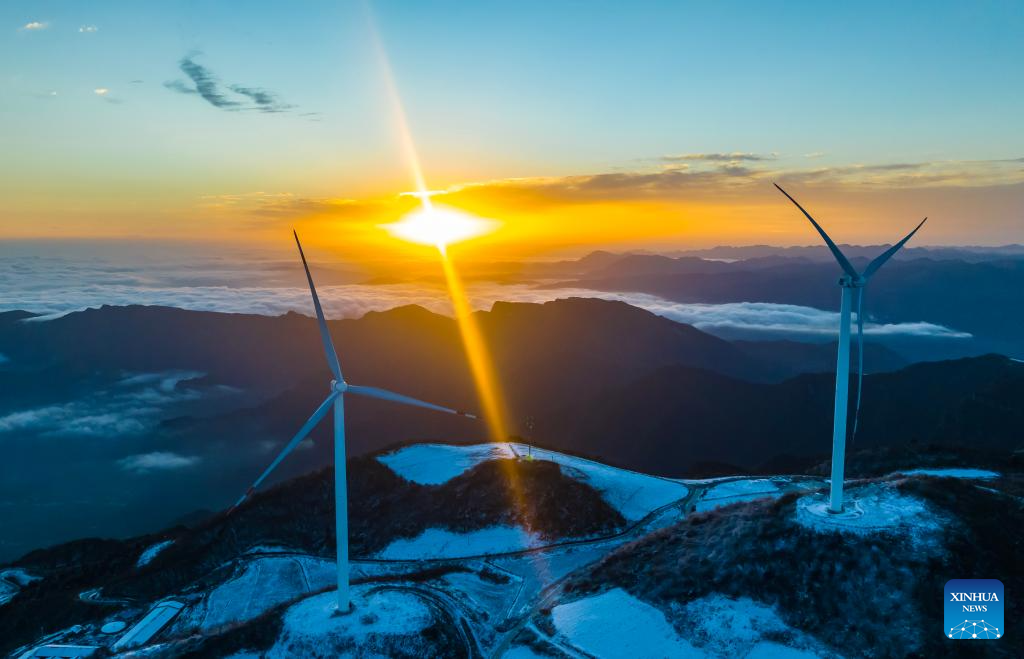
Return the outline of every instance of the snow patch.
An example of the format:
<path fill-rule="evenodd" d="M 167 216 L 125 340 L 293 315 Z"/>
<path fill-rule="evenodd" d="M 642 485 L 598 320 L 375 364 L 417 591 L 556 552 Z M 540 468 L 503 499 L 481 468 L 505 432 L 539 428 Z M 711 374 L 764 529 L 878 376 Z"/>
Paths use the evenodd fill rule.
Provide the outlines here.
<path fill-rule="evenodd" d="M 622 589 L 617 588 L 598 595 L 555 606 L 551 612 L 552 619 L 560 637 L 579 650 L 595 657 L 699 657 L 703 654 L 679 636 L 660 610 L 634 597 Z"/>
<path fill-rule="evenodd" d="M 209 593 L 200 607 L 196 607 L 194 623 L 207 630 L 229 624 L 249 620 L 278 605 L 333 583 L 335 572 L 335 562 L 311 557 L 271 556 L 250 560 L 237 576 L 223 583 Z"/>
<path fill-rule="evenodd" d="M 166 540 L 150 546 L 141 553 L 136 564 L 136 568 L 140 568 L 148 564 L 160 553 L 165 549 L 174 543 L 174 540 Z"/>
<path fill-rule="evenodd" d="M 378 457 L 380 461 L 401 476 L 413 482 L 429 485 L 442 484 L 487 460 L 518 458 L 546 460 L 557 463 L 566 475 L 588 484 L 603 495 L 606 501 L 631 522 L 639 521 L 655 510 L 684 498 L 689 491 L 687 486 L 677 481 L 604 465 L 595 461 L 516 443 L 489 443 L 464 446 L 440 444 L 415 444 Z"/>
<path fill-rule="evenodd" d="M 820 644 L 810 637 L 784 623 L 773 608 L 745 597 L 734 599 L 715 593 L 689 602 L 680 610 L 680 622 L 677 626 L 686 630 L 687 640 L 694 643 L 710 656 L 719 657 L 786 657 L 794 659 L 819 656 L 808 648 L 820 648 Z M 792 643 L 800 649 L 765 640 L 766 637 L 792 639 Z"/>
<path fill-rule="evenodd" d="M 510 526 L 496 526 L 465 533 L 460 533 L 438 528 L 431 528 L 412 539 L 398 539 L 393 541 L 376 556 L 381 559 L 394 560 L 415 560 L 441 558 L 459 558 L 490 554 L 497 554 L 523 550 L 543 545 L 542 537 L 518 527 Z"/>
<path fill-rule="evenodd" d="M 776 483 L 767 479 L 742 479 L 720 483 L 708 489 L 697 503 L 695 508 L 697 512 L 703 512 L 735 503 L 769 497 L 774 498 L 780 496 L 782 492 Z"/>
<path fill-rule="evenodd" d="M 939 477 L 985 480 L 999 478 L 1000 474 L 994 471 L 969 468 L 937 468 L 933 469 L 916 469 L 897 472 L 908 476 L 913 475 L 919 475 Z"/>
<path fill-rule="evenodd" d="M 686 497 L 689 491 L 687 486 L 677 481 L 609 466 L 590 460 L 521 444 L 512 444 L 519 456 L 531 455 L 535 459 L 548 460 L 559 464 L 565 474 L 589 485 L 602 494 L 607 503 L 615 508 L 630 522 L 639 521 L 655 510 Z"/>
<path fill-rule="evenodd" d="M 483 462 L 490 460 L 516 457 L 507 444 L 503 443 L 478 444 L 480 445 L 461 446 L 438 444 L 418 444 L 405 447 L 393 452 L 378 457 L 379 461 L 407 480 L 426 485 L 438 485 L 447 482 Z"/>

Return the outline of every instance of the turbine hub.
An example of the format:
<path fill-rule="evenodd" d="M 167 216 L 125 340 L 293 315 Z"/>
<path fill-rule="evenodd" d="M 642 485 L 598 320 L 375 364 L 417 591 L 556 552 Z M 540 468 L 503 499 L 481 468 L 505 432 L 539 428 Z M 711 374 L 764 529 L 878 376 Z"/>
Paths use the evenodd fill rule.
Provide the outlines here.
<path fill-rule="evenodd" d="M 331 390 L 339 393 L 343 393 L 347 390 L 349 386 L 347 382 L 343 381 L 331 380 Z"/>

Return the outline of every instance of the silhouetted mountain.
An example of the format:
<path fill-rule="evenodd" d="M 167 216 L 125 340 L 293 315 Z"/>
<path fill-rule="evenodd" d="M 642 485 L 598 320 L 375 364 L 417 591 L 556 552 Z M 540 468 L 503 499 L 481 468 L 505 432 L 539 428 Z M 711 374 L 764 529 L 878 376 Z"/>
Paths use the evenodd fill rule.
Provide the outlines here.
<path fill-rule="evenodd" d="M 0 556 L 14 556 L 40 545 L 89 534 L 131 535 L 164 525 L 193 509 L 217 509 L 236 499 L 325 396 L 330 378 L 313 318 L 293 314 L 277 317 L 201 312 L 155 307 L 104 307 L 50 320 L 0 322 L 0 352 L 11 360 L 0 366 L 0 427 L 8 441 L 0 495 L 7 505 L 0 522 L 12 532 L 0 540 Z M 798 466 L 828 453 L 834 350 L 830 345 L 730 342 L 619 302 L 571 298 L 545 304 L 499 304 L 475 317 L 491 350 L 507 408 L 508 431 L 581 454 L 603 456 L 611 462 L 658 472 L 695 470 L 700 461 L 751 469 L 767 464 Z M 480 410 L 455 321 L 416 306 L 329 323 L 349 381 L 387 387 L 427 400 L 471 410 Z M 999 369 L 980 370 L 971 380 L 954 364 L 936 364 L 923 381 L 895 372 L 892 396 L 877 399 L 882 375 L 868 378 L 862 438 L 870 438 L 878 423 L 920 437 L 963 441 L 973 437 L 971 423 L 1000 442 L 1016 413 L 1009 383 L 996 390 Z M 488 440 L 485 423 L 355 398 L 347 407 L 347 447 L 351 456 L 414 440 Z M 329 464 L 331 447 L 329 420 L 274 473 L 278 481 Z M 900 358 L 869 344 L 867 364 L 872 371 L 898 367 Z M 930 405 L 907 397 L 909 387 L 935 388 Z M 938 418 L 946 419 L 944 437 L 936 432 Z M 85 502 L 76 495 L 83 490 L 94 494 Z M 878 441 L 904 441 L 885 434 Z M 787 380 L 798 373 L 821 373 Z M 59 471 L 61 479 L 41 477 Z"/>
<path fill-rule="evenodd" d="M 835 370 L 837 357 L 837 342 L 813 344 L 782 340 L 776 341 L 752 341 L 738 340 L 731 343 L 748 354 L 759 359 L 799 365 L 799 370 L 790 371 L 790 376 L 802 373 L 829 372 Z M 904 367 L 909 363 L 906 359 L 892 350 L 880 344 L 866 341 L 864 346 L 865 354 L 864 364 L 865 372 L 870 373 L 893 371 Z M 856 364 L 858 347 L 855 342 L 851 347 L 852 358 Z"/>
<path fill-rule="evenodd" d="M 971 334 L 983 349 L 1024 355 L 1024 334 L 1019 330 L 1024 324 L 1024 259 L 1017 258 L 979 262 L 920 258 L 895 260 L 875 275 L 865 297 L 865 311 L 869 320 L 883 322 L 929 322 Z M 787 261 L 770 267 L 753 267 L 745 261 L 715 265 L 714 272 L 692 270 L 689 259 L 683 259 L 682 273 L 663 263 L 652 272 L 648 261 L 635 262 L 631 258 L 617 262 L 635 267 L 615 270 L 613 275 L 603 276 L 599 270 L 574 280 L 549 285 L 553 288 L 568 286 L 607 291 L 648 293 L 678 302 L 693 303 L 763 302 L 798 305 L 833 310 L 838 308 L 839 292 L 836 284 L 840 271 L 834 262 Z M 868 260 L 863 257 L 855 257 L 850 260 L 861 269 Z"/>
<path fill-rule="evenodd" d="M 675 365 L 610 390 L 581 405 L 569 407 L 537 423 L 537 440 L 556 449 L 586 452 L 612 464 L 668 476 L 704 475 L 696 473 L 702 462 L 718 461 L 761 472 L 775 458 L 787 455 L 792 465 L 802 462 L 805 468 L 830 453 L 834 375 L 809 373 L 778 384 L 745 382 L 714 373 Z M 955 361 L 917 364 L 896 372 L 866 376 L 859 429 L 850 449 L 905 445 L 910 443 L 967 446 L 982 450 L 998 449 L 1005 454 L 1023 446 L 1019 428 L 1024 427 L 1024 408 L 1018 403 L 1024 395 L 1024 364 L 997 355 Z"/>

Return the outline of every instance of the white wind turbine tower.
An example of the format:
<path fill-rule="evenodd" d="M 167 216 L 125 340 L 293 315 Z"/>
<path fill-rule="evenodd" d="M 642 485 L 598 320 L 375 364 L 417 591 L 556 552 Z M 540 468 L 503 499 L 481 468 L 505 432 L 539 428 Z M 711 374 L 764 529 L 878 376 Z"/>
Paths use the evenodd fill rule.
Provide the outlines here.
<path fill-rule="evenodd" d="M 874 273 L 904 245 L 925 224 L 926 218 L 906 236 L 869 263 L 861 274 L 852 265 L 822 228 L 800 204 L 777 184 L 774 185 L 804 214 L 821 236 L 845 274 L 838 281 L 841 291 L 840 324 L 836 378 L 833 431 L 833 447 L 829 512 L 838 513 L 843 512 L 843 485 L 847 427 L 847 412 L 850 362 L 850 331 L 852 300 L 852 291 L 856 290 L 857 296 L 858 350 L 858 388 L 854 422 L 854 434 L 856 430 L 860 406 L 861 382 L 863 375 L 863 316 L 862 312 L 863 290 Z"/>
<path fill-rule="evenodd" d="M 350 610 L 348 556 L 348 520 L 344 410 L 344 394 L 355 394 L 472 418 L 477 418 L 471 414 L 426 402 L 379 388 L 350 384 L 345 381 L 323 312 L 297 233 L 293 232 L 305 270 L 328 364 L 334 377 L 330 384 L 330 393 L 262 474 L 232 508 L 240 506 L 283 460 L 314 428 L 334 408 L 334 446 L 337 554 L 338 611 L 343 613 Z"/>

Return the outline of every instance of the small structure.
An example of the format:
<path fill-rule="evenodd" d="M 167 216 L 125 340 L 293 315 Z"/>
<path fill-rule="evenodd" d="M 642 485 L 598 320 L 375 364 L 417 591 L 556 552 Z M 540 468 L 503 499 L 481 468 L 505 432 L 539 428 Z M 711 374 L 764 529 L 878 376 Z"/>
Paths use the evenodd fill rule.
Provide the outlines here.
<path fill-rule="evenodd" d="M 157 604 L 148 612 L 146 616 L 120 638 L 111 648 L 115 651 L 121 651 L 144 645 L 171 621 L 184 607 L 184 603 L 168 600 Z"/>

